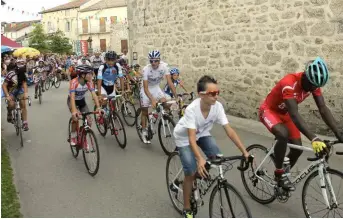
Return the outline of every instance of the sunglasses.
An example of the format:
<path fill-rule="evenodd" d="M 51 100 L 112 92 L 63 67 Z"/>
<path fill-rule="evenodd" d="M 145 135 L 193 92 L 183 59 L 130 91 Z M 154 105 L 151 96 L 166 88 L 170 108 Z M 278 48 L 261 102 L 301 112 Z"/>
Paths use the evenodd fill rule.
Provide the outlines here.
<path fill-rule="evenodd" d="M 150 60 L 150 62 L 151 64 L 155 62 L 158 63 L 156 62 L 160 62 L 160 60 Z"/>
<path fill-rule="evenodd" d="M 218 95 L 219 95 L 220 91 L 218 90 L 216 91 L 202 91 L 198 93 L 208 95 L 214 97 Z"/>

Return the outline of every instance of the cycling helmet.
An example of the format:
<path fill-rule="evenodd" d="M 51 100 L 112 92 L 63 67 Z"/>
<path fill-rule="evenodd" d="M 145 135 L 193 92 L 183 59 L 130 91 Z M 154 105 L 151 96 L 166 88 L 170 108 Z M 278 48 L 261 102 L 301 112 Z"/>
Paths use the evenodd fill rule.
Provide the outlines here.
<path fill-rule="evenodd" d="M 172 75 L 176 74 L 180 74 L 179 70 L 177 69 L 179 68 L 172 68 L 170 71 L 171 76 Z"/>
<path fill-rule="evenodd" d="M 310 82 L 312 84 L 317 87 L 323 87 L 327 82 L 329 78 L 329 72 L 327 66 L 323 60 L 319 57 L 317 57 L 313 62 L 313 60 L 308 63 L 306 67 L 305 73 L 307 78 Z"/>
<path fill-rule="evenodd" d="M 139 68 L 141 66 L 138 64 L 133 65 L 134 68 Z"/>
<path fill-rule="evenodd" d="M 109 60 L 110 59 L 117 59 L 117 55 L 115 51 L 108 51 L 105 55 L 105 59 Z"/>
<path fill-rule="evenodd" d="M 154 51 L 149 52 L 148 57 L 150 59 L 160 59 L 160 52 L 158 50 L 154 50 Z"/>
<path fill-rule="evenodd" d="M 76 70 L 77 74 L 81 75 L 84 74 L 91 73 L 93 72 L 93 68 L 91 66 L 85 65 L 80 65 L 76 67 Z"/>

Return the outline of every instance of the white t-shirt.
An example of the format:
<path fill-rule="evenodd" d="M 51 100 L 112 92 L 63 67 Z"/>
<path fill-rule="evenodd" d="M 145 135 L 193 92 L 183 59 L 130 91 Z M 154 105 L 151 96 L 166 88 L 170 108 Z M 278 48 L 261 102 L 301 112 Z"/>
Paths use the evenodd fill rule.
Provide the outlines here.
<path fill-rule="evenodd" d="M 158 68 L 157 69 L 153 69 L 151 65 L 152 64 L 149 64 L 143 68 L 143 80 L 147 80 L 148 82 L 148 86 L 151 87 L 158 86 L 165 76 L 166 75 L 170 75 L 168 64 L 161 61 Z"/>
<path fill-rule="evenodd" d="M 82 62 L 81 58 L 80 60 L 77 61 L 77 65 L 79 66 L 80 65 L 84 65 Z M 92 66 L 88 60 L 87 59 L 85 65 L 91 66 Z"/>
<path fill-rule="evenodd" d="M 174 133 L 175 141 L 177 147 L 184 147 L 190 145 L 188 135 L 188 129 L 196 129 L 196 141 L 201 137 L 207 136 L 211 136 L 210 131 L 212 128 L 214 123 L 221 124 L 219 125 L 224 125 L 228 124 L 228 120 L 223 107 L 221 103 L 217 101 L 214 105 L 212 105 L 209 113 L 207 118 L 205 120 L 201 111 L 200 104 L 201 99 L 197 98 L 186 108 L 184 116 L 181 118 L 174 129 Z"/>

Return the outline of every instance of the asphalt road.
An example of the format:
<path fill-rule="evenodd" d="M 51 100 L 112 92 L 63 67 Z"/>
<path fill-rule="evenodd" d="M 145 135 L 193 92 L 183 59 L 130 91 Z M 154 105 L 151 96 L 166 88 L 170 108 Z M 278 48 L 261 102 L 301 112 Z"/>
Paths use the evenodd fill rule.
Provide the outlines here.
<path fill-rule="evenodd" d="M 128 146 L 122 150 L 117 144 L 113 136 L 108 135 L 105 139 L 99 134 L 95 126 L 93 127 L 99 143 L 101 160 L 98 174 L 93 178 L 86 171 L 82 156 L 73 159 L 67 140 L 68 122 L 70 115 L 66 103 L 68 86 L 68 82 L 63 82 L 59 89 L 53 88 L 44 93 L 42 106 L 34 98 L 32 105 L 28 110 L 30 131 L 24 133 L 25 147 L 20 150 L 16 150 L 19 146 L 19 140 L 12 125 L 6 122 L 6 110 L 2 99 L 2 113 L 1 122 L 3 130 L 3 137 L 9 142 L 9 148 L 15 173 L 15 179 L 20 197 L 23 217 L 181 217 L 173 208 L 166 189 L 165 171 L 167 158 L 160 147 L 157 134 L 150 145 L 145 145 L 141 143 L 134 128 L 126 127 L 128 139 Z M 283 204 L 276 201 L 268 205 L 261 205 L 251 199 L 244 188 L 238 171 L 234 168 L 227 175 L 227 179 L 243 194 L 254 217 L 305 217 L 301 203 L 301 196 L 302 184 L 298 186 L 296 191 L 288 202 Z M 216 126 L 212 132 L 224 155 L 236 155 L 240 153 L 228 139 L 221 128 Z M 239 135 L 245 144 L 259 143 L 268 146 L 272 145 L 272 139 L 241 130 L 237 130 Z M 198 217 L 208 217 L 208 194 L 204 205 L 200 211 Z M 330 164 L 337 169 L 342 169 L 342 158 L 333 158 Z M 305 155 L 299 161 L 299 169 L 307 164 Z M 340 195 L 343 199 L 343 181 L 340 182 L 341 191 Z M 28 90 L 33 98 L 34 91 L 32 87 Z M 89 107 L 93 106 L 92 101 L 88 100 Z"/>

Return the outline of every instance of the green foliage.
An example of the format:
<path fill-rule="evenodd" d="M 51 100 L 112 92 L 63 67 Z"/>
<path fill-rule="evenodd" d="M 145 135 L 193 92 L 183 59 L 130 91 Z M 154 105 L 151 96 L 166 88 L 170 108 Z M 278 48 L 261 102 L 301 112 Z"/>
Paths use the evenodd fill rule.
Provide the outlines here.
<path fill-rule="evenodd" d="M 46 35 L 44 32 L 42 24 L 41 24 L 37 23 L 39 24 L 34 24 L 34 28 L 32 32 L 31 31 L 31 36 L 29 40 L 29 47 L 35 48 L 41 52 L 45 52 L 48 50 L 48 46 L 46 40 Z"/>
<path fill-rule="evenodd" d="M 62 31 L 58 30 L 57 32 L 53 34 L 48 37 L 49 43 L 48 42 L 49 48 L 53 53 L 63 54 L 67 53 L 67 54 L 71 53 L 72 49 L 72 45 L 70 44 L 69 39 L 65 37 L 64 33 Z"/>

